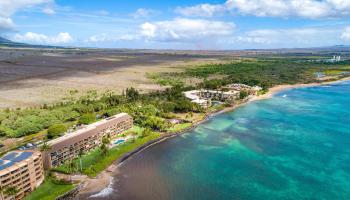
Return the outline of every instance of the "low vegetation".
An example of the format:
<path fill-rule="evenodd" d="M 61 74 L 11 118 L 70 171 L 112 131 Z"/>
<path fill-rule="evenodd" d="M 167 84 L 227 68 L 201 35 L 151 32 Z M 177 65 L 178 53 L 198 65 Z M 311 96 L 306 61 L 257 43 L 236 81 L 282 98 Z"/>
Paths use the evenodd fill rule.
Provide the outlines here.
<path fill-rule="evenodd" d="M 64 182 L 58 181 L 50 177 L 49 177 L 45 179 L 44 183 L 28 196 L 24 199 L 27 200 L 55 200 L 58 196 L 62 195 L 71 190 L 75 187 L 74 186 L 73 184 L 69 184 Z"/>
<path fill-rule="evenodd" d="M 202 112 L 201 108 L 184 97 L 181 92 L 187 88 L 179 87 L 170 88 L 163 92 L 157 92 L 149 94 L 141 94 L 133 88 L 128 89 L 123 95 L 117 95 L 111 92 L 105 93 L 101 97 L 97 97 L 96 93 L 92 92 L 83 97 L 51 106 L 45 105 L 41 108 L 32 108 L 11 110 L 9 109 L 0 111 L 0 136 L 5 137 L 21 137 L 35 134 L 49 128 L 49 138 L 53 138 L 64 132 L 63 124 L 90 124 L 101 118 L 111 116 L 121 112 L 129 113 L 134 119 L 134 123 L 142 127 L 147 127 L 153 130 L 164 131 L 169 125 L 163 116 L 171 112 Z"/>
<path fill-rule="evenodd" d="M 48 128 L 47 133 L 47 137 L 48 139 L 52 139 L 60 136 L 67 131 L 67 127 L 63 124 L 55 124 L 53 125 L 52 125 Z"/>
<path fill-rule="evenodd" d="M 153 78 L 158 83 L 171 86 L 173 84 L 168 80 L 176 80 L 176 82 L 185 84 L 185 79 L 191 77 L 202 79 L 202 82 L 198 85 L 201 87 L 212 89 L 218 88 L 229 83 L 242 83 L 252 86 L 257 85 L 262 87 L 266 90 L 273 86 L 283 84 L 290 84 L 315 82 L 315 72 L 321 72 L 332 75 L 342 75 L 343 72 L 349 72 L 350 61 L 344 61 L 335 63 L 315 62 L 301 58 L 291 58 L 283 57 L 281 58 L 260 58 L 236 60 L 226 64 L 211 64 L 188 68 L 183 72 L 178 72 L 157 74 L 149 77 Z M 214 75 L 226 75 L 219 79 L 210 79 Z"/>

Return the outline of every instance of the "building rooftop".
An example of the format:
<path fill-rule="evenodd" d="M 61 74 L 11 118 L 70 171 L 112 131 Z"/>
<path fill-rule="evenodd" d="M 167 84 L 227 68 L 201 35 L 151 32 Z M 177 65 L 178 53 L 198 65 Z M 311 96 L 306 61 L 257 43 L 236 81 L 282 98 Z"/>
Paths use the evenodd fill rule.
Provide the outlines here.
<path fill-rule="evenodd" d="M 53 145 L 63 141 L 67 140 L 76 136 L 87 132 L 95 129 L 99 126 L 109 123 L 114 119 L 118 119 L 120 118 L 130 116 L 126 113 L 121 113 L 111 117 L 101 120 L 92 124 L 86 126 L 74 132 L 70 133 L 68 133 L 60 137 L 55 139 L 48 142 L 49 145 Z"/>
<path fill-rule="evenodd" d="M 33 155 L 33 152 L 25 151 L 13 151 L 8 153 L 0 159 L 0 170 L 3 170 L 12 166 L 29 158 Z"/>
<path fill-rule="evenodd" d="M 193 100 L 190 102 L 202 104 L 203 103 L 207 103 L 208 101 L 204 99 L 197 99 Z"/>
<path fill-rule="evenodd" d="M 185 97 L 190 98 L 188 99 L 194 100 L 199 98 L 198 93 L 201 91 L 197 90 L 190 90 L 192 91 L 188 91 L 184 92 Z"/>

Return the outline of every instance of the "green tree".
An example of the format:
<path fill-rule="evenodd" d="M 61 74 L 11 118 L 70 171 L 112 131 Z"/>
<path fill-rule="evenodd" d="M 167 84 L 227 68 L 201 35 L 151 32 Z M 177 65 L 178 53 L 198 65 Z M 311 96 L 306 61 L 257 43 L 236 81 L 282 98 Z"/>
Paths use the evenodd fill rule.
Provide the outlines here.
<path fill-rule="evenodd" d="M 51 148 L 51 147 L 48 143 L 44 142 L 40 147 L 40 151 L 42 152 L 46 152 L 50 150 Z"/>
<path fill-rule="evenodd" d="M 0 137 L 6 136 L 11 137 L 15 135 L 15 132 L 11 129 L 4 126 L 1 126 L 0 124 Z"/>
<path fill-rule="evenodd" d="M 193 103 L 186 99 L 178 99 L 180 100 L 176 101 L 175 111 L 178 112 L 188 112 L 192 110 L 193 110 L 194 106 Z"/>
<path fill-rule="evenodd" d="M 176 104 L 172 102 L 164 102 L 161 106 L 162 110 L 165 112 L 174 112 L 176 107 Z"/>
<path fill-rule="evenodd" d="M 62 134 L 63 133 L 67 131 L 67 127 L 63 124 L 53 124 L 55 125 L 51 125 L 48 129 L 48 133 L 47 136 L 50 140 L 51 139 L 61 136 Z"/>
<path fill-rule="evenodd" d="M 81 116 L 79 120 L 79 124 L 90 124 L 96 121 L 96 115 L 92 113 L 88 113 L 90 114 L 85 114 Z"/>
<path fill-rule="evenodd" d="M 9 187 L 5 188 L 4 189 L 3 193 L 8 196 L 15 197 L 19 191 L 17 188 L 12 186 L 13 187 Z"/>
<path fill-rule="evenodd" d="M 239 97 L 240 99 L 244 99 L 249 95 L 248 92 L 243 90 L 244 91 L 240 91 Z"/>
<path fill-rule="evenodd" d="M 135 88 L 131 87 L 132 88 L 127 88 L 126 91 L 126 96 L 129 100 L 134 101 L 138 100 L 140 95 L 139 93 Z"/>
<path fill-rule="evenodd" d="M 80 171 L 82 172 L 83 166 L 82 159 L 82 155 L 83 157 L 84 153 L 83 149 L 80 149 L 79 152 L 78 156 L 79 156 L 80 167 Z"/>
<path fill-rule="evenodd" d="M 138 136 L 138 138 L 143 138 L 148 136 L 152 134 L 152 130 L 150 128 L 146 128 L 142 130 L 142 131 Z"/>
<path fill-rule="evenodd" d="M 102 156 L 106 156 L 108 154 L 110 141 L 110 137 L 109 136 L 105 136 L 102 138 L 102 142 L 100 148 L 100 149 Z"/>
<path fill-rule="evenodd" d="M 0 199 L 4 199 L 3 193 L 5 189 L 0 185 Z"/>

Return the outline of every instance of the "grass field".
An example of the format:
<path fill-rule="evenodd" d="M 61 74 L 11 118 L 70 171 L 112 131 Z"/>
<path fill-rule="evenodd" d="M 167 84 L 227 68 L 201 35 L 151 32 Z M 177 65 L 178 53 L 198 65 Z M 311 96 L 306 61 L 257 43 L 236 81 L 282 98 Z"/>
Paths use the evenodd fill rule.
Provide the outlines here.
<path fill-rule="evenodd" d="M 57 184 L 53 182 L 50 178 L 46 178 L 44 183 L 40 186 L 33 192 L 28 196 L 24 199 L 27 200 L 54 200 L 59 196 L 66 193 L 74 188 L 74 185 L 70 184 Z"/>
<path fill-rule="evenodd" d="M 188 128 L 191 127 L 192 123 L 184 123 L 182 124 L 176 124 L 172 127 L 168 129 L 167 128 L 167 132 L 171 133 L 175 133 Z"/>

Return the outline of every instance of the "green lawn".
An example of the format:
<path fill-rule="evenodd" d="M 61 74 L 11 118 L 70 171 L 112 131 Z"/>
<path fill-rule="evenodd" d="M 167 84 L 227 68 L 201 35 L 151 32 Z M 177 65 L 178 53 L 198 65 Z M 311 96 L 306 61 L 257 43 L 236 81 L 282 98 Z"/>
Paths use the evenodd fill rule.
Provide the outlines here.
<path fill-rule="evenodd" d="M 143 138 L 139 138 L 132 141 L 126 142 L 113 148 L 109 150 L 108 156 L 101 156 L 101 152 L 98 148 L 90 152 L 82 157 L 82 167 L 83 171 L 82 172 L 90 177 L 95 177 L 99 173 L 104 170 L 110 165 L 124 154 L 133 150 L 149 141 L 156 139 L 161 136 L 159 133 L 153 133 L 153 134 Z M 75 168 L 74 166 L 73 169 L 69 169 L 68 165 L 63 165 L 52 170 L 66 173 L 79 171 L 80 166 L 79 158 L 74 161 Z"/>
<path fill-rule="evenodd" d="M 142 133 L 142 132 L 144 129 L 144 128 L 137 126 L 134 125 L 133 127 L 123 132 L 122 135 L 128 135 L 132 133 L 135 133 L 136 135 Z"/>
<path fill-rule="evenodd" d="M 53 182 L 50 178 L 46 178 L 44 183 L 40 186 L 33 192 L 28 196 L 24 199 L 27 200 L 55 200 L 56 198 L 57 197 L 73 189 L 74 187 L 74 185 L 70 184 L 57 184 Z"/>
<path fill-rule="evenodd" d="M 178 132 L 190 127 L 192 124 L 193 123 L 184 123 L 180 124 L 176 124 L 172 127 L 167 129 L 167 132 L 172 133 Z"/>

